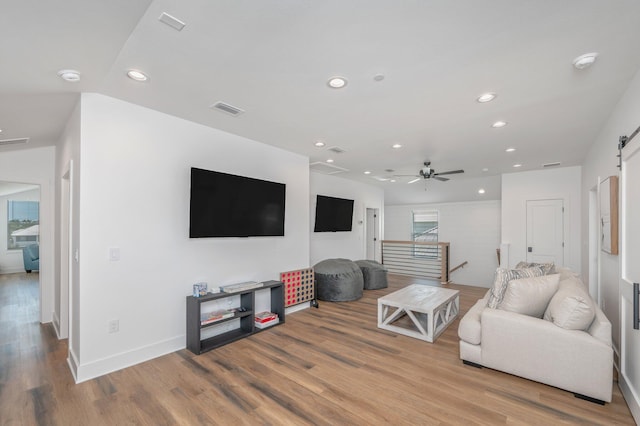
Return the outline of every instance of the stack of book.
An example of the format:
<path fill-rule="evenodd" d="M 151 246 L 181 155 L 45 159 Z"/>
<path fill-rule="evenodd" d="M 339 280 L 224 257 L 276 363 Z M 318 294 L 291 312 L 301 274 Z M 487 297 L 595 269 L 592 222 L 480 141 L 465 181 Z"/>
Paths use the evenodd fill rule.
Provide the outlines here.
<path fill-rule="evenodd" d="M 271 312 L 265 311 L 256 314 L 254 319 L 256 327 L 262 329 L 273 325 L 279 323 L 279 318 L 277 314 Z"/>
<path fill-rule="evenodd" d="M 217 310 L 210 312 L 205 312 L 201 313 L 201 325 L 204 325 L 219 321 L 228 318 L 232 317 L 236 314 L 232 311 L 226 310 Z"/>

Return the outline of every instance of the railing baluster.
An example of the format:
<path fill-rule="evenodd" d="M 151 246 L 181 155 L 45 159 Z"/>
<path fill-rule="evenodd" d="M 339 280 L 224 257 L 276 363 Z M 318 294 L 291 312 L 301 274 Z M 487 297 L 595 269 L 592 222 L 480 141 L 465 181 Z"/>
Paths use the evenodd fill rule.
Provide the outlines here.
<path fill-rule="evenodd" d="M 382 240 L 382 257 L 383 263 L 389 272 L 404 275 L 422 277 L 437 280 L 444 284 L 449 282 L 449 243 L 445 242 L 428 242 L 400 241 Z"/>

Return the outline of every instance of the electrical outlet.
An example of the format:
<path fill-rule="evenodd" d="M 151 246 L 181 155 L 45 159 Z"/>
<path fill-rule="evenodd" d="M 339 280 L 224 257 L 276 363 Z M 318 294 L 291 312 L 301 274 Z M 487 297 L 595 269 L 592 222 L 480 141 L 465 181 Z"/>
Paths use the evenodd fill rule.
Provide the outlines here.
<path fill-rule="evenodd" d="M 117 319 L 113 319 L 115 320 L 110 320 L 107 325 L 108 333 L 115 333 L 119 331 L 119 320 Z"/>

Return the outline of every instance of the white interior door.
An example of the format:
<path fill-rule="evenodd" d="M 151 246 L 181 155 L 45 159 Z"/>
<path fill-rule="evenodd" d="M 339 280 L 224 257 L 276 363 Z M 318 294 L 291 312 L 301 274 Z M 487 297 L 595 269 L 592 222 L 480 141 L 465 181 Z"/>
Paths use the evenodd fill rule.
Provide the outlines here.
<path fill-rule="evenodd" d="M 638 312 L 634 312 L 634 302 L 638 304 L 638 294 L 634 293 L 634 283 L 640 283 L 640 216 L 640 193 L 637 186 L 640 179 L 640 141 L 636 139 L 623 149 L 621 177 L 620 182 L 620 218 L 621 266 L 619 287 L 620 291 L 621 354 L 619 383 L 624 396 L 636 422 L 640 424 L 640 330 L 633 327 L 640 327 L 637 323 Z"/>
<path fill-rule="evenodd" d="M 563 265 L 564 260 L 563 217 L 563 200 L 559 199 L 553 200 L 529 200 L 526 202 L 527 206 L 527 251 L 526 256 L 527 262 L 546 263 L 553 262 L 557 265 Z"/>

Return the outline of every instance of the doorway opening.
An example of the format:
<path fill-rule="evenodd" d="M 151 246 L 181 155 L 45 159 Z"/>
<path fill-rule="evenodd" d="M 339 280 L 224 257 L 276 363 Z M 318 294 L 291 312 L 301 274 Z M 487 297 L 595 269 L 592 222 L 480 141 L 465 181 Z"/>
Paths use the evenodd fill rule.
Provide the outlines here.
<path fill-rule="evenodd" d="M 28 294 L 29 303 L 14 305 L 16 310 L 15 315 L 23 320 L 34 315 L 35 321 L 40 322 L 42 307 L 42 289 L 40 277 L 40 262 L 39 253 L 40 231 L 40 204 L 41 192 L 40 185 L 18 182 L 0 181 L 0 275 L 3 285 L 7 286 L 5 290 L 10 288 Z M 9 300 L 4 297 L 0 300 Z"/>

